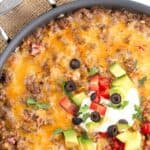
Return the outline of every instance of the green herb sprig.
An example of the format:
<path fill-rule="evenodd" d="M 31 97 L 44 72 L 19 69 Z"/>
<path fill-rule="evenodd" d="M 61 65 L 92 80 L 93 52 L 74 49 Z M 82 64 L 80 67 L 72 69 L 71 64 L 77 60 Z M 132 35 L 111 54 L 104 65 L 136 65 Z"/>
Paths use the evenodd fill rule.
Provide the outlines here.
<path fill-rule="evenodd" d="M 34 99 L 32 98 L 28 98 L 26 102 L 28 106 L 33 106 L 37 109 L 42 109 L 46 110 L 49 109 L 50 105 L 51 104 L 47 103 L 38 102 Z"/>
<path fill-rule="evenodd" d="M 143 118 L 142 113 L 142 112 L 139 106 L 135 105 L 134 107 L 136 112 L 137 113 L 133 114 L 132 118 L 133 116 L 133 119 L 138 119 L 142 121 Z"/>

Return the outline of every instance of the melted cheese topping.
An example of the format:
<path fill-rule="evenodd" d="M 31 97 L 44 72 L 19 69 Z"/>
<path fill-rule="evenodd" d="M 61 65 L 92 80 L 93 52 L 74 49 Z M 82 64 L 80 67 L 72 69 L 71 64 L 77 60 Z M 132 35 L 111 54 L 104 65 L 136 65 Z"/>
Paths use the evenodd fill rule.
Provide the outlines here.
<path fill-rule="evenodd" d="M 58 83 L 67 78 L 73 78 L 78 79 L 78 81 L 83 87 L 87 87 L 85 80 L 87 81 L 87 75 L 86 66 L 90 67 L 97 66 L 102 68 L 102 71 L 106 69 L 109 64 L 107 60 L 110 57 L 123 63 L 122 53 L 125 57 L 127 54 L 126 49 L 132 54 L 132 59 L 139 61 L 137 66 L 138 72 L 129 75 L 136 81 L 143 76 L 150 76 L 150 64 L 149 60 L 150 56 L 150 28 L 135 19 L 132 20 L 127 24 L 124 19 L 125 14 L 120 13 L 119 18 L 117 13 L 110 14 L 107 10 L 98 9 L 96 14 L 91 14 L 91 19 L 86 16 L 82 18 L 81 12 L 77 12 L 71 16 L 67 17 L 70 25 L 67 25 L 61 30 L 55 22 L 53 26 L 43 28 L 41 35 L 41 44 L 46 47 L 39 54 L 34 57 L 29 54 L 30 48 L 30 44 L 34 43 L 40 39 L 32 36 L 25 40 L 15 53 L 10 58 L 4 68 L 8 68 L 12 75 L 12 79 L 8 85 L 4 87 L 11 106 L 11 112 L 14 116 L 14 118 L 16 129 L 19 135 L 26 138 L 28 142 L 26 141 L 27 149 L 38 150 L 45 149 L 43 150 L 54 149 L 57 144 L 50 141 L 50 138 L 56 128 L 61 128 L 66 129 L 71 127 L 71 116 L 62 109 L 59 105 L 59 101 L 64 95 Z M 34 75 L 38 78 L 42 79 L 42 81 L 46 83 L 42 88 L 42 93 L 40 96 L 40 101 L 48 101 L 52 107 L 43 114 L 40 114 L 42 118 L 49 118 L 53 120 L 52 125 L 44 125 L 35 131 L 26 132 L 21 129 L 24 124 L 23 113 L 24 109 L 28 109 L 32 110 L 34 108 L 30 108 L 23 103 L 30 95 L 26 88 L 25 83 L 26 77 L 30 75 Z M 81 60 L 81 68 L 77 71 L 78 77 L 69 67 L 69 61 L 73 58 L 77 58 Z M 143 87 L 139 89 L 141 95 L 148 97 L 150 89 L 150 80 L 148 80 Z M 47 77 L 43 77 L 44 75 L 43 66 L 45 62 L 47 63 L 50 73 Z M 130 94 L 134 94 L 134 91 L 130 91 L 128 95 L 130 99 Z M 120 49 L 122 54 L 118 55 L 118 49 Z M 138 97 L 134 99 L 138 102 Z M 32 122 L 29 127 L 33 127 Z M 49 89 L 45 88 L 49 85 Z M 36 113 L 41 111 L 37 110 Z M 111 108 L 108 113 L 111 112 Z"/>

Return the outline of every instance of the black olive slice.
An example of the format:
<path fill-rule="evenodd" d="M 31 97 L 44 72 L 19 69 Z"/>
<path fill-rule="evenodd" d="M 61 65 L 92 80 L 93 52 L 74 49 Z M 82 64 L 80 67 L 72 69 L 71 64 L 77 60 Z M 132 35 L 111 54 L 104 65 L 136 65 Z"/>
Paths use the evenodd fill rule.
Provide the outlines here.
<path fill-rule="evenodd" d="M 121 102 L 121 96 L 119 94 L 115 93 L 111 95 L 110 99 L 113 104 L 120 104 Z"/>
<path fill-rule="evenodd" d="M 81 65 L 79 60 L 75 58 L 70 61 L 70 66 L 72 69 L 76 69 L 80 68 L 80 64 Z"/>
<path fill-rule="evenodd" d="M 71 92 L 75 90 L 76 90 L 76 84 L 72 81 L 71 80 L 66 82 L 64 87 L 67 92 Z"/>
<path fill-rule="evenodd" d="M 91 120 L 95 122 L 99 122 L 101 118 L 99 113 L 97 111 L 93 111 L 95 112 L 92 112 L 90 116 Z"/>
<path fill-rule="evenodd" d="M 108 127 L 107 132 L 110 137 L 113 137 L 117 135 L 118 133 L 118 129 L 116 125 L 112 125 Z"/>
<path fill-rule="evenodd" d="M 75 125 L 80 125 L 78 124 L 82 123 L 82 119 L 78 117 L 73 117 L 72 119 L 72 123 Z"/>

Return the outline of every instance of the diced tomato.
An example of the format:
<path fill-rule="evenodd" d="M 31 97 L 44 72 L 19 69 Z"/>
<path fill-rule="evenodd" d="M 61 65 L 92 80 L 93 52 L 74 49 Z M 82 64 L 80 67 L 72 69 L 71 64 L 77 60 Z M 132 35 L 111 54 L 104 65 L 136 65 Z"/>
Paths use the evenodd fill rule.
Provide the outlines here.
<path fill-rule="evenodd" d="M 91 109 L 95 111 L 99 112 L 100 115 L 105 115 L 106 109 L 106 107 L 100 104 L 98 104 L 94 102 L 92 102 L 90 106 Z"/>
<path fill-rule="evenodd" d="M 93 102 L 98 103 L 100 102 L 100 96 L 97 95 L 95 99 L 94 98 Z"/>
<path fill-rule="evenodd" d="M 92 91 L 99 91 L 99 75 L 97 73 L 97 75 L 90 77 L 90 81 L 89 90 Z"/>
<path fill-rule="evenodd" d="M 110 95 L 109 94 L 109 89 L 107 89 L 103 91 L 100 91 L 100 96 L 105 97 L 103 98 L 109 99 Z"/>
<path fill-rule="evenodd" d="M 110 86 L 110 79 L 105 77 L 100 76 L 99 79 L 99 86 L 100 90 L 103 90 L 101 91 L 108 89 Z"/>
<path fill-rule="evenodd" d="M 141 132 L 144 134 L 150 134 L 150 122 L 146 122 L 148 123 L 143 123 L 141 127 Z"/>
<path fill-rule="evenodd" d="M 65 97 L 61 99 L 59 103 L 62 108 L 67 112 L 73 115 L 75 115 L 77 113 L 78 109 L 79 108 L 66 97 Z"/>
<path fill-rule="evenodd" d="M 113 138 L 113 143 L 112 148 L 113 146 L 112 150 L 124 150 L 125 148 L 125 144 L 118 140 L 119 139 Z"/>

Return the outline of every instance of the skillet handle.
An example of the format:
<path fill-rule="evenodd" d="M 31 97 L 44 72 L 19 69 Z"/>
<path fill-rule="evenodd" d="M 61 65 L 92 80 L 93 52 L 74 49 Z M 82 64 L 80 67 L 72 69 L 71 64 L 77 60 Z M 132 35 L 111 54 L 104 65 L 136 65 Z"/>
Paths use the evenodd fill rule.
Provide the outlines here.
<path fill-rule="evenodd" d="M 0 34 L 5 42 L 8 44 L 11 40 L 11 39 L 7 34 L 1 26 L 0 28 Z"/>
<path fill-rule="evenodd" d="M 56 8 L 57 7 L 56 0 L 48 0 L 48 1 L 52 7 L 52 8 Z"/>

